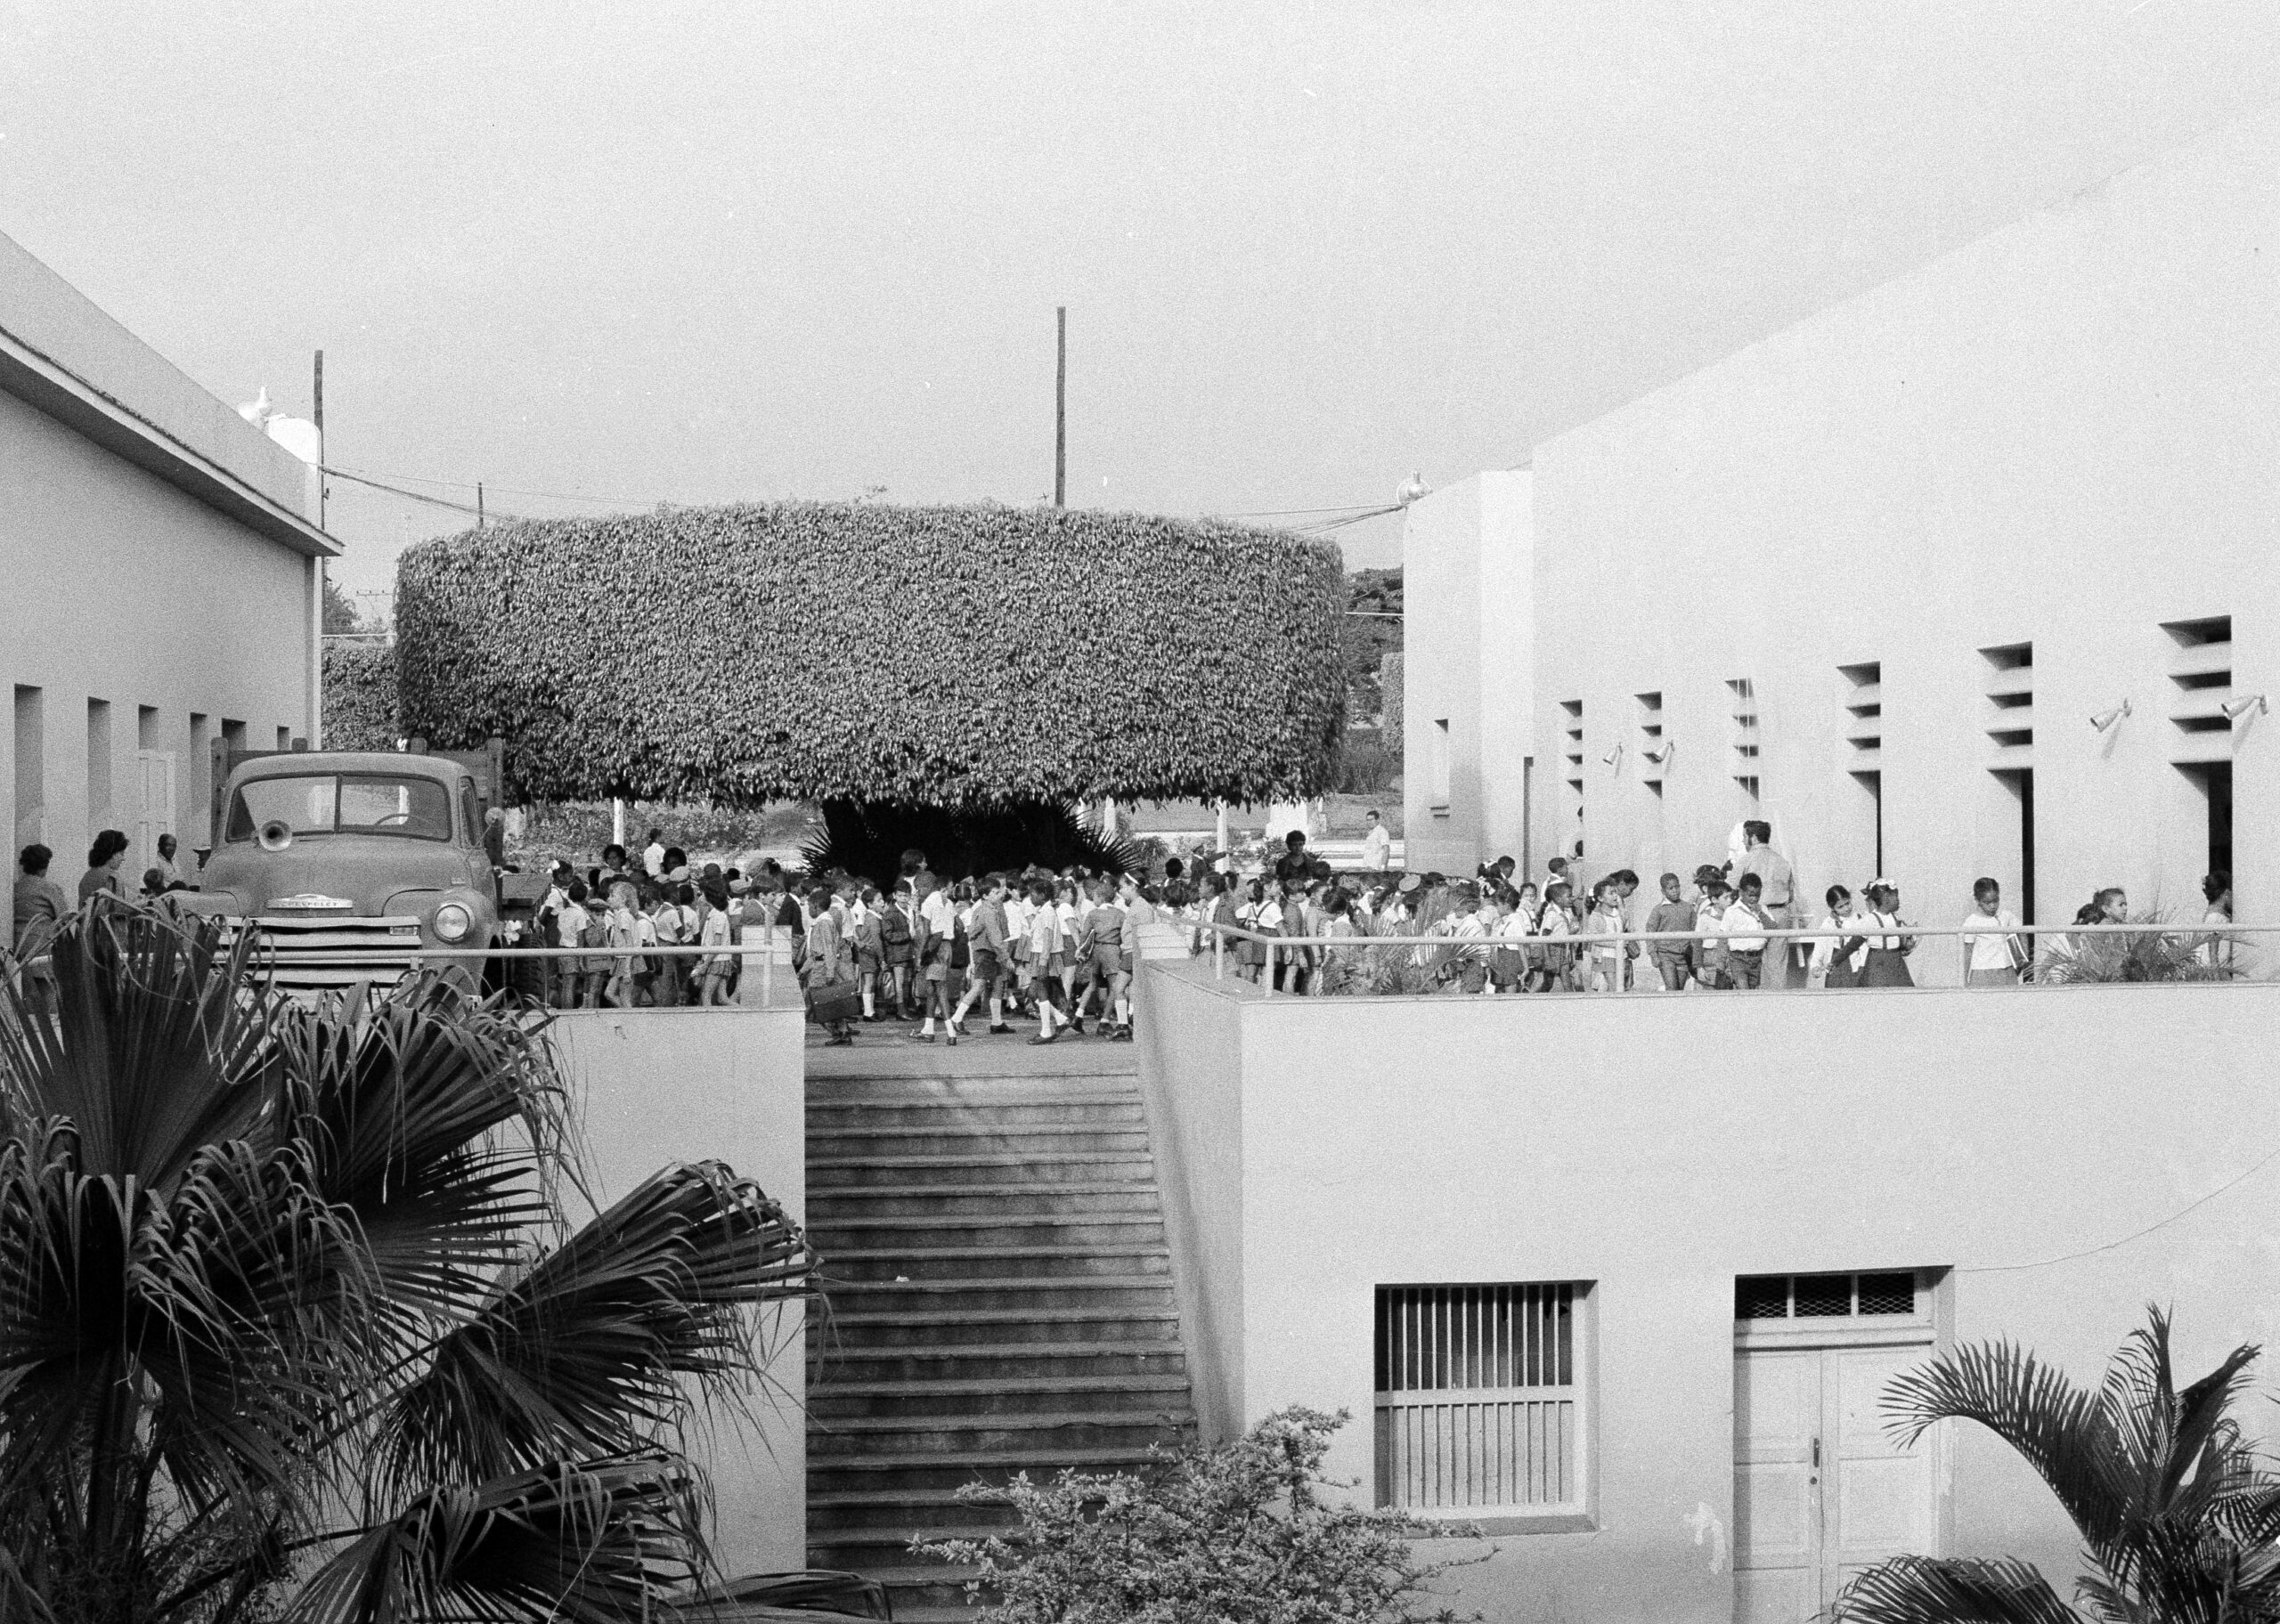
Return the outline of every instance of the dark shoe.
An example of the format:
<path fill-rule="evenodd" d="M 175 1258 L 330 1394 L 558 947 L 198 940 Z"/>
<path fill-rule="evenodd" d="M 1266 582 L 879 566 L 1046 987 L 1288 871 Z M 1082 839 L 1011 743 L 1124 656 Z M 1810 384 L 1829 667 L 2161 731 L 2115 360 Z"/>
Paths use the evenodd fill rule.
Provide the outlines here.
<path fill-rule="evenodd" d="M 1033 1046 L 1049 1044 L 1057 1041 L 1061 1034 L 1057 1031 L 1050 1035 L 1033 1035 L 1028 1040 L 1030 1044 Z"/>
<path fill-rule="evenodd" d="M 1117 1027 L 1109 1034 L 1109 1040 L 1112 1042 L 1129 1042 L 1133 1040 L 1132 1028 L 1128 1025 Z"/>
<path fill-rule="evenodd" d="M 987 1029 L 990 1035 L 1012 1035 L 1014 1029 L 1011 1025 L 990 1025 Z"/>
<path fill-rule="evenodd" d="M 950 1027 L 946 1034 L 946 1045 L 951 1047 L 957 1046 L 959 1037 L 959 1032 L 954 1027 Z"/>

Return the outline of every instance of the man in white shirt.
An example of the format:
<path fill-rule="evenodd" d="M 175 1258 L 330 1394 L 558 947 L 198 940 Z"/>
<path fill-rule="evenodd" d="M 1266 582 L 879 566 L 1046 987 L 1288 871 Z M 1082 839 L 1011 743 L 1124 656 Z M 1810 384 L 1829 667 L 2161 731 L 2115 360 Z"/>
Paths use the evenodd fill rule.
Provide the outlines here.
<path fill-rule="evenodd" d="M 648 832 L 648 839 L 642 854 L 644 867 L 652 880 L 661 880 L 663 876 L 663 864 L 666 850 L 662 840 L 662 829 L 653 827 Z"/>
<path fill-rule="evenodd" d="M 1753 934 L 1774 926 L 1762 905 L 1763 887 L 1759 877 L 1754 873 L 1744 875 L 1737 900 L 1725 910 L 1721 924 L 1730 934 L 1724 941 L 1729 972 L 1736 989 L 1757 989 L 1763 986 L 1763 958 L 1769 938 L 1762 934 Z"/>
<path fill-rule="evenodd" d="M 1974 882 L 1975 912 L 1963 922 L 1966 986 L 2017 986 L 2020 969 L 2032 961 L 2020 934 L 2021 922 L 2014 914 L 2001 907 L 1999 885 L 1993 878 L 1982 877 Z"/>
<path fill-rule="evenodd" d="M 1362 843 L 1362 867 L 1365 872 L 1377 873 L 1383 872 L 1389 868 L 1391 837 L 1384 827 L 1379 811 L 1372 810 L 1367 813 L 1367 829 Z"/>

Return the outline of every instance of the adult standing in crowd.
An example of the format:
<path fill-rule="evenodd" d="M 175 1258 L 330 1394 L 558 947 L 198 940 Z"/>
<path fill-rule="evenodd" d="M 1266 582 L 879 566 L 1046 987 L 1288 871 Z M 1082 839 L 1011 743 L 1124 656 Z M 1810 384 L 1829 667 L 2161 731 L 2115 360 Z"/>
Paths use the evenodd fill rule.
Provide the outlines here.
<path fill-rule="evenodd" d="M 1391 837 L 1384 826 L 1380 812 L 1373 809 L 1366 814 L 1367 829 L 1362 843 L 1362 869 L 1369 873 L 1382 873 L 1389 869 Z"/>
<path fill-rule="evenodd" d="M 28 993 L 35 995 L 39 1008 L 51 1007 L 55 989 L 52 952 L 53 935 L 72 905 L 60 887 L 47 877 L 53 853 L 45 844 L 32 843 L 21 849 L 13 896 L 12 949 L 25 973 Z"/>
<path fill-rule="evenodd" d="M 171 889 L 178 884 L 186 883 L 186 878 L 182 873 L 177 863 L 178 843 L 175 835 L 169 832 L 159 835 L 156 849 L 157 860 L 155 865 L 162 879 L 162 889 Z"/>
<path fill-rule="evenodd" d="M 664 860 L 668 851 L 663 842 L 663 830 L 653 826 L 648 832 L 642 855 L 644 867 L 652 881 L 662 881 L 665 871 Z"/>
<path fill-rule="evenodd" d="M 118 875 L 130 843 L 123 832 L 114 829 L 101 830 L 89 851 L 87 872 L 82 876 L 77 888 L 78 902 L 83 905 L 98 892 L 106 891 L 118 897 L 126 896 Z"/>
<path fill-rule="evenodd" d="M 1794 879 L 1791 865 L 1772 847 L 1771 824 L 1763 819 L 1749 819 L 1741 824 L 1743 848 L 1738 858 L 1732 859 L 1728 879 L 1738 895 L 1745 874 L 1755 874 L 1761 882 L 1758 904 L 1769 926 L 1779 929 L 1793 925 Z M 1787 985 L 1787 969 L 1793 958 L 1785 940 L 1771 953 L 1763 984 L 1776 987 Z"/>

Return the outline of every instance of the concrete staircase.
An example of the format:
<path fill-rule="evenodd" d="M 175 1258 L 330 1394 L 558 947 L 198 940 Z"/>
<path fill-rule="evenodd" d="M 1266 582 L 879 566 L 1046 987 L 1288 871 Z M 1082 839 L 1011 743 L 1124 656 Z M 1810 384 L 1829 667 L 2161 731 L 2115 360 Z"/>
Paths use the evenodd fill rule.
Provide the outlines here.
<path fill-rule="evenodd" d="M 907 1549 L 911 1538 L 978 1537 L 1013 1522 L 1007 1508 L 958 1503 L 962 1483 L 1137 1466 L 1152 1442 L 1190 1440 L 1195 1428 L 1152 1155 L 1128 1052 L 1039 1050 L 972 1043 L 940 1057 L 935 1075 L 911 1075 L 889 1055 L 876 1075 L 809 1075 L 808 1224 L 825 1261 L 830 1313 L 810 1317 L 809 1563 L 863 1572 L 889 1583 L 899 1621 L 965 1619 L 966 1569 L 927 1563 Z"/>

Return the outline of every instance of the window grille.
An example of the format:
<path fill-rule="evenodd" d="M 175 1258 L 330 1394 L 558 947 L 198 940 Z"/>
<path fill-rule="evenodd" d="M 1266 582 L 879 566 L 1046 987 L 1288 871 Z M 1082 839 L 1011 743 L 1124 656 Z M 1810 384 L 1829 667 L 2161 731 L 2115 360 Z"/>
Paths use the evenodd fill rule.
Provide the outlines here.
<path fill-rule="evenodd" d="M 1376 1316 L 1376 1492 L 1378 1504 L 1426 1512 L 1472 1513 L 1490 1509 L 1569 1514 L 1584 1509 L 1584 1384 L 1576 1343 L 1578 1312 L 1588 1298 L 1588 1287 L 1560 1283 L 1379 1288 Z"/>
<path fill-rule="evenodd" d="M 1911 1314 L 1918 1312 L 1918 1277 L 1910 1271 L 1851 1274 L 1745 1277 L 1737 1279 L 1735 1318 L 1743 1321 Z"/>

